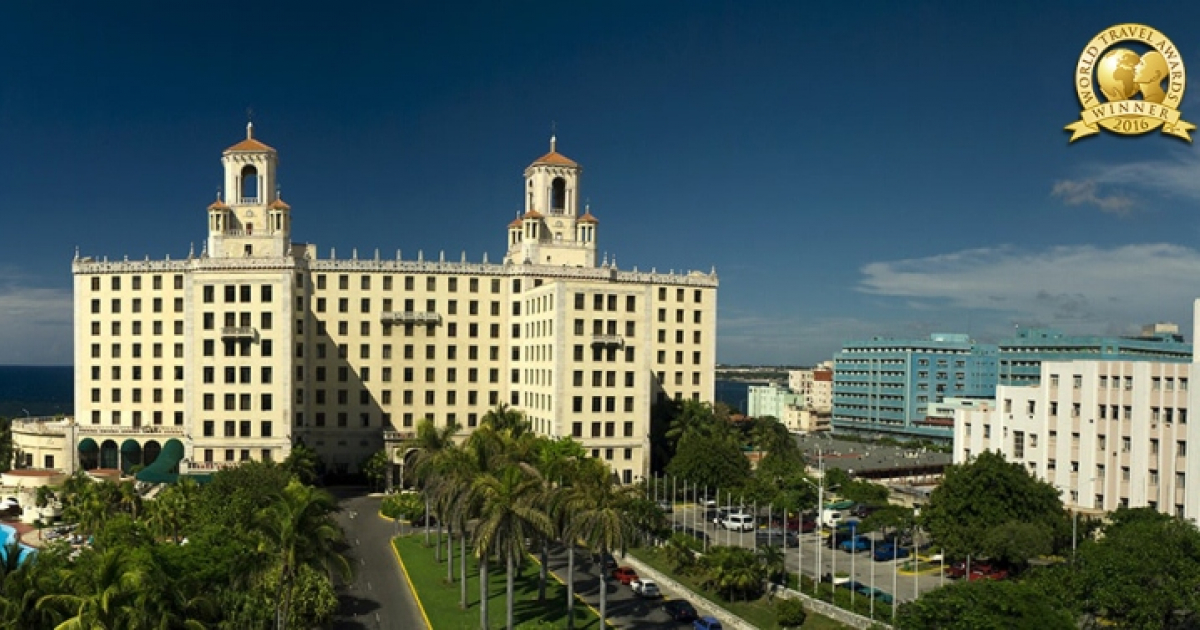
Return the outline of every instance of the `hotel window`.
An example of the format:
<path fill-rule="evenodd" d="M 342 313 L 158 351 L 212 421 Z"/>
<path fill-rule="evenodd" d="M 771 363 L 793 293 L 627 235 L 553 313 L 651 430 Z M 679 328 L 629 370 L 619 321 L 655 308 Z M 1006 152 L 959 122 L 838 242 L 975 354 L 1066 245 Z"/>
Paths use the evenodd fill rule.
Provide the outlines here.
<path fill-rule="evenodd" d="M 1056 374 L 1050 374 L 1050 383 L 1051 387 L 1058 387 L 1059 383 L 1059 376 Z"/>
<path fill-rule="evenodd" d="M 1121 469 L 1121 481 L 1125 482 L 1129 482 L 1131 477 L 1130 472 L 1130 468 L 1124 465 Z"/>
<path fill-rule="evenodd" d="M 1150 455 L 1159 455 L 1159 439 L 1150 439 Z"/>
<path fill-rule="evenodd" d="M 1126 437 L 1122 437 L 1122 441 L 1121 452 L 1129 452 L 1131 449 L 1131 438 L 1127 436 Z"/>
<path fill-rule="evenodd" d="M 1177 445 L 1176 454 L 1177 457 L 1186 457 L 1187 453 L 1187 441 L 1177 441 Z"/>

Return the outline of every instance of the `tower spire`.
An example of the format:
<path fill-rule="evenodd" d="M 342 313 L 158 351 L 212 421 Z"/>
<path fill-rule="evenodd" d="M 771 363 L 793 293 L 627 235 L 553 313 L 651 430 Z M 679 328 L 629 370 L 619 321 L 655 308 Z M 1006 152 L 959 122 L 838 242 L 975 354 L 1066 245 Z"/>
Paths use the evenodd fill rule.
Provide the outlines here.
<path fill-rule="evenodd" d="M 552 153 L 556 152 L 556 122 L 552 121 L 552 134 L 550 140 L 550 152 Z"/>
<path fill-rule="evenodd" d="M 247 108 L 246 112 L 247 114 L 247 139 L 252 139 L 252 134 L 253 128 L 252 117 L 253 113 L 252 108 Z"/>

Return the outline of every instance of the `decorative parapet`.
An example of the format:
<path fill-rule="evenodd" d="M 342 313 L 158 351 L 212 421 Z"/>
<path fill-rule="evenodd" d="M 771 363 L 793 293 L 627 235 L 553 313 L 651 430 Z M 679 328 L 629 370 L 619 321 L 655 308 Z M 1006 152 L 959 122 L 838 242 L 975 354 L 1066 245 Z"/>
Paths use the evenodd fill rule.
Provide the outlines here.
<path fill-rule="evenodd" d="M 263 258 L 228 258 L 192 257 L 180 260 L 133 260 L 110 261 L 106 258 L 99 260 L 89 257 L 76 257 L 71 268 L 75 274 L 153 273 L 179 273 L 214 270 L 281 270 L 305 267 L 314 272 L 352 271 L 390 273 L 458 274 L 464 275 L 577 279 L 639 284 L 655 284 L 702 287 L 716 287 L 719 283 L 715 270 L 709 273 L 694 271 L 684 273 L 630 270 L 622 271 L 613 266 L 579 267 L 540 265 L 482 263 L 417 260 L 409 261 L 399 259 L 385 260 L 377 256 L 372 259 L 299 259 L 291 257 Z"/>

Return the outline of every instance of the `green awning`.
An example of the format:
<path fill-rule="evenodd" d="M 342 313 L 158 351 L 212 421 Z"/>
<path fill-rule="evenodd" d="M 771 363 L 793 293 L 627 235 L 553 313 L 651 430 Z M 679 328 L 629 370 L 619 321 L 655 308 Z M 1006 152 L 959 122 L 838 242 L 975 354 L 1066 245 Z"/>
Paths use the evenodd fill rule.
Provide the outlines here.
<path fill-rule="evenodd" d="M 136 475 L 136 480 L 151 483 L 174 483 L 178 480 L 177 466 L 183 458 L 185 453 L 183 444 L 177 439 L 172 439 L 167 441 L 156 459 Z"/>
<path fill-rule="evenodd" d="M 85 452 L 90 453 L 99 451 L 99 447 L 95 440 L 89 437 L 90 438 L 84 438 L 79 444 L 77 449 L 81 452 Z"/>

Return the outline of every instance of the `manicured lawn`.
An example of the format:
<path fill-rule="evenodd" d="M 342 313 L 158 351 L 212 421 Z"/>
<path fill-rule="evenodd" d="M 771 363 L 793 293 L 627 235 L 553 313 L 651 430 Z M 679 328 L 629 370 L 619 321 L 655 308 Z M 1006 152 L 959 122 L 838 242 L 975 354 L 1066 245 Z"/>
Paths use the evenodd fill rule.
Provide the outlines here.
<path fill-rule="evenodd" d="M 473 558 L 468 558 L 467 566 L 468 610 L 459 610 L 460 591 L 458 569 L 457 540 L 455 547 L 455 583 L 446 584 L 446 563 L 436 563 L 433 549 L 424 546 L 422 533 L 394 538 L 393 544 L 402 559 L 433 630 L 477 630 L 479 626 L 479 582 L 478 567 Z M 566 588 L 551 575 L 547 583 L 547 601 L 541 604 L 537 603 L 538 565 L 530 559 L 515 577 L 514 615 L 517 626 L 523 623 L 542 620 L 556 627 L 565 627 L 566 613 Z M 506 615 L 505 568 L 489 566 L 489 610 L 490 628 L 503 627 Z M 599 619 L 583 603 L 575 601 L 576 629 L 599 630 Z"/>
<path fill-rule="evenodd" d="M 768 630 L 779 628 L 776 623 L 774 610 L 765 597 L 749 602 L 729 602 L 717 593 L 704 590 L 693 575 L 680 575 L 671 571 L 671 567 L 658 550 L 640 548 L 630 550 L 629 553 L 659 571 L 670 576 L 688 588 L 705 597 L 758 628 Z M 822 616 L 809 609 L 808 616 L 803 628 L 821 630 L 842 630 L 850 627 L 829 618 Z"/>

